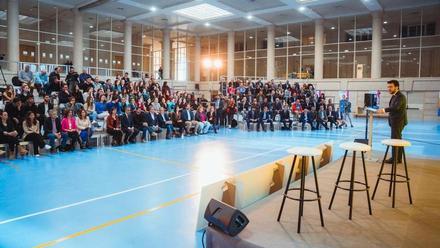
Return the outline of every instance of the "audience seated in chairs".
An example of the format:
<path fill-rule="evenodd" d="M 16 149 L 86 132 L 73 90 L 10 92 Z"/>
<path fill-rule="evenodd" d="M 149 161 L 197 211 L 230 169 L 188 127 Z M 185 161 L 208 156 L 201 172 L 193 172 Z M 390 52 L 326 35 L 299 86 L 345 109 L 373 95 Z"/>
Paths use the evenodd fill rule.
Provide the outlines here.
<path fill-rule="evenodd" d="M 208 133 L 209 129 L 211 128 L 211 124 L 208 120 L 206 112 L 204 111 L 204 107 L 200 105 L 197 110 L 196 114 L 195 115 L 195 119 L 198 123 L 198 128 L 197 132 L 200 134 L 204 134 Z"/>
<path fill-rule="evenodd" d="M 134 128 L 140 132 L 142 132 L 142 135 L 141 142 L 146 142 L 147 138 L 148 126 L 147 118 L 146 117 L 146 113 L 144 112 L 139 108 L 138 107 L 133 115 L 133 118 Z"/>
<path fill-rule="evenodd" d="M 250 124 L 253 123 L 257 123 L 257 128 L 259 128 L 259 124 L 260 115 L 257 109 L 253 106 L 250 111 L 248 111 L 246 120 L 247 124 L 247 130 L 250 131 L 251 131 L 251 127 Z M 256 130 L 259 131 L 259 129 Z"/>
<path fill-rule="evenodd" d="M 186 135 L 188 136 L 191 134 L 197 134 L 198 124 L 197 120 L 196 122 L 195 119 L 194 114 L 191 110 L 191 108 L 190 104 L 186 104 L 185 108 L 186 109 L 182 110 L 181 117 L 182 121 L 185 123 L 185 127 Z M 191 132 L 192 128 L 194 130 Z"/>
<path fill-rule="evenodd" d="M 282 124 L 283 125 L 281 129 L 284 130 L 291 130 L 292 128 L 292 121 L 290 117 L 290 113 L 289 106 L 285 103 L 281 112 L 280 113 L 280 120 Z"/>
<path fill-rule="evenodd" d="M 257 127 L 257 131 L 259 131 L 260 127 L 260 125 L 265 133 L 267 131 L 265 125 L 265 123 L 269 123 L 270 125 L 270 130 L 273 131 L 274 131 L 274 127 L 273 123 L 272 114 L 267 106 L 264 106 L 263 110 L 260 114 L 259 123 L 258 121 Z"/>
<path fill-rule="evenodd" d="M 33 144 L 33 151 L 35 156 L 39 156 L 39 148 L 49 150 L 51 149 L 51 146 L 47 145 L 44 140 L 40 132 L 40 124 L 36 117 L 34 112 L 29 111 L 26 115 L 26 117 L 24 121 L 23 122 L 23 139 L 26 141 L 32 142 Z"/>
<path fill-rule="evenodd" d="M 311 128 L 311 130 L 315 130 L 313 123 L 313 119 L 314 121 L 312 114 L 308 108 L 307 108 L 301 113 L 300 118 L 300 120 L 302 127 L 303 132 L 305 129 L 305 125 L 306 123 L 310 124 Z"/>

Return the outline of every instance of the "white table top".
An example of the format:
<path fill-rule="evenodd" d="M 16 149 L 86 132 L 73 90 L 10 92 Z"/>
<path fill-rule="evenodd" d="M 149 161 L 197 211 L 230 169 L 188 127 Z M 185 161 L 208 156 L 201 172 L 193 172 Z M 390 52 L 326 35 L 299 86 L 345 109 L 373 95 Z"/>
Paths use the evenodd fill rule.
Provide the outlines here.
<path fill-rule="evenodd" d="M 322 155 L 322 150 L 317 148 L 311 147 L 293 147 L 287 150 L 287 151 L 289 154 L 303 156 L 318 156 Z"/>
<path fill-rule="evenodd" d="M 339 145 L 340 148 L 345 150 L 352 151 L 366 152 L 371 151 L 371 146 L 362 143 L 354 142 L 344 142 Z"/>
<path fill-rule="evenodd" d="M 385 139 L 381 141 L 382 144 L 391 146 L 400 147 L 404 147 L 411 146 L 411 143 L 408 141 L 400 139 Z"/>

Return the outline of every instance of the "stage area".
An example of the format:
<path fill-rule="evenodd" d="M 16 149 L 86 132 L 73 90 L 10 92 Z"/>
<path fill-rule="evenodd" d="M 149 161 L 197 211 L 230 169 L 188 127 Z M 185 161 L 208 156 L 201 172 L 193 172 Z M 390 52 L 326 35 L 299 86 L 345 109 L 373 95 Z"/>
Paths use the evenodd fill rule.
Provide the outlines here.
<path fill-rule="evenodd" d="M 334 159 L 341 158 L 342 152 L 338 147 L 338 143 L 364 137 L 364 118 L 355 121 L 355 128 L 329 131 L 306 131 L 246 132 L 236 129 L 221 129 L 219 133 L 181 139 L 163 140 L 120 147 L 107 147 L 85 151 L 0 162 L 0 247 L 201 247 L 200 239 L 201 233 L 195 231 L 200 186 L 287 156 L 286 149 L 294 145 L 313 146 L 328 141 L 335 141 Z M 398 209 L 391 210 L 389 199 L 381 194 L 373 203 L 374 217 L 366 217 L 365 207 L 357 203 L 366 197 L 356 195 L 354 222 L 350 223 L 345 219 L 348 209 L 340 193 L 331 215 L 325 212 L 328 228 L 333 228 L 339 221 L 354 229 L 344 228 L 359 235 L 356 225 L 366 227 L 383 222 L 387 242 L 396 240 L 396 247 L 400 244 L 417 247 L 416 243 L 404 243 L 405 239 L 396 235 L 411 233 L 410 240 L 423 230 L 438 231 L 430 222 L 439 222 L 438 214 L 429 210 L 438 208 L 438 195 L 440 167 L 440 125 L 436 122 L 411 122 L 404 131 L 404 138 L 412 141 L 412 146 L 407 149 L 410 171 L 415 177 L 413 182 L 415 205 L 412 209 L 405 201 L 405 194 L 399 191 Z M 316 210 L 311 202 L 311 206 L 306 206 L 304 233 L 311 239 L 320 234 L 322 243 L 331 235 L 319 227 L 308 212 Z M 380 140 L 389 137 L 389 128 L 385 120 L 376 120 L 375 124 L 373 148 L 379 157 L 386 148 L 379 144 Z M 339 163 L 319 171 L 323 194 L 327 198 L 331 189 L 323 185 L 332 185 L 336 177 L 324 174 L 337 169 Z M 295 233 L 294 219 L 287 217 L 289 212 L 297 216 L 290 201 L 285 212 L 285 234 Z M 400 221 L 392 219 L 408 215 L 415 216 L 411 221 L 425 221 L 422 229 L 417 226 L 398 226 Z M 420 173 L 415 167 L 420 163 L 412 163 L 416 159 L 426 159 Z M 378 165 L 372 165 L 368 167 L 372 179 L 377 172 Z M 329 244 L 345 246 L 335 237 Z M 305 247 L 310 245 L 305 237 L 299 244 Z M 264 207 L 266 199 L 256 205 Z M 274 214 L 278 209 L 272 209 L 267 214 Z M 279 243 L 278 248 L 289 243 Z M 394 233 L 392 228 L 397 228 L 399 232 Z M 251 221 L 254 214 L 251 210 Z M 434 241 L 435 237 L 426 240 Z"/>

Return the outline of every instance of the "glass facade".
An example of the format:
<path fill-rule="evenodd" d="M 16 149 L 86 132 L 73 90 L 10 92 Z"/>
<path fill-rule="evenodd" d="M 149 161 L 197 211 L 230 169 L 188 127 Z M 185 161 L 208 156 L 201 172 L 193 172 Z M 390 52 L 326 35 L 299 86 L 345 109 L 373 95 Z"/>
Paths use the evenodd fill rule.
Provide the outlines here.
<path fill-rule="evenodd" d="M 382 46 L 382 77 L 440 77 L 440 5 L 423 7 L 399 10 L 385 11 L 383 15 Z M 39 65 L 49 70 L 56 65 L 70 65 L 73 59 L 74 17 L 72 10 L 54 6 L 37 0 L 19 0 L 19 46 L 20 61 Z M 323 78 L 369 78 L 371 74 L 372 20 L 371 13 L 324 20 L 323 69 Z M 124 59 L 124 21 L 113 18 L 83 12 L 83 66 L 93 74 L 111 76 L 123 73 Z M 276 79 L 301 78 L 314 78 L 315 21 L 308 22 L 279 25 L 275 26 L 275 64 L 274 73 Z M 266 79 L 267 63 L 267 27 L 253 29 L 235 32 L 234 57 L 234 72 L 236 77 Z M 161 30 L 148 25 L 133 23 L 131 55 L 133 76 L 139 76 L 144 73 L 157 76 L 158 69 L 162 66 L 163 34 Z M 200 77 L 201 81 L 216 81 L 227 74 L 227 32 L 213 35 L 201 36 L 201 60 Z M 194 34 L 173 30 L 170 33 L 170 68 L 171 80 L 194 80 L 195 40 Z M 0 1 L 0 58 L 7 58 L 7 22 L 6 17 L 7 1 Z"/>

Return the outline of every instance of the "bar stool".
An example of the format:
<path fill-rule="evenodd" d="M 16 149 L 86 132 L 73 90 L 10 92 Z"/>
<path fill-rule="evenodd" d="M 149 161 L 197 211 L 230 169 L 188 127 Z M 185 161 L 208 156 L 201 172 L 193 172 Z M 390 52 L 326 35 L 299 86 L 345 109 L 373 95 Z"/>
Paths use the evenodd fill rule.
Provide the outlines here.
<path fill-rule="evenodd" d="M 372 198 L 373 200 L 380 180 L 382 180 L 390 182 L 388 196 L 392 196 L 392 208 L 396 207 L 395 206 L 395 193 L 396 183 L 407 183 L 408 192 L 409 196 L 409 201 L 412 205 L 412 198 L 410 189 L 410 185 L 409 181 L 410 181 L 408 174 L 406 158 L 405 151 L 405 147 L 411 146 L 411 143 L 408 141 L 400 139 L 386 139 L 381 141 L 381 143 L 387 146 L 378 177 L 373 193 Z M 385 160 L 387 156 L 390 146 L 394 148 L 393 161 L 391 168 L 391 173 L 382 173 L 383 171 Z M 399 151 L 402 148 L 403 159 L 404 163 L 405 175 L 397 174 L 397 163 Z M 397 177 L 404 178 L 403 180 L 397 180 Z M 389 176 L 391 177 L 388 179 L 381 176 Z"/>
<path fill-rule="evenodd" d="M 285 202 L 286 198 L 292 200 L 299 201 L 299 206 L 298 223 L 297 232 L 300 233 L 301 223 L 301 218 L 303 215 L 304 201 L 318 201 L 319 210 L 321 223 L 321 226 L 324 226 L 324 222 L 323 217 L 321 203 L 321 197 L 319 191 L 316 169 L 315 163 L 314 156 L 319 156 L 322 154 L 322 150 L 316 148 L 306 147 L 294 147 L 286 151 L 290 154 L 295 156 L 294 157 L 292 165 L 288 179 L 284 193 L 282 203 L 279 212 L 277 220 L 279 222 L 281 217 Z M 316 190 L 306 189 L 305 186 L 305 180 L 306 170 L 305 172 L 306 159 L 311 156 L 314 178 Z M 295 163 L 298 157 L 301 157 L 301 169 L 300 188 L 289 188 L 291 181 L 294 169 Z M 304 199 L 304 195 L 305 191 L 316 193 L 317 198 L 309 199 Z M 300 198 L 295 198 L 288 195 L 288 191 L 293 191 L 291 190 L 300 191 Z"/>
<path fill-rule="evenodd" d="M 365 161 L 364 157 L 364 153 L 371 151 L 371 147 L 365 144 L 354 142 L 346 142 L 339 145 L 343 150 L 344 148 L 345 152 L 340 170 L 337 179 L 332 197 L 329 206 L 329 210 L 331 209 L 336 192 L 338 188 L 340 189 L 349 191 L 349 196 L 348 205 L 350 206 L 349 215 L 349 219 L 352 220 L 353 196 L 354 192 L 362 191 L 366 191 L 369 211 L 369 214 L 372 215 L 371 202 L 370 203 L 369 188 L 367 178 Z M 361 153 L 363 167 L 364 177 L 365 182 L 362 182 L 355 180 L 355 169 L 356 151 Z M 352 161 L 351 174 L 350 180 L 341 180 L 341 176 L 345 163 L 348 151 L 352 151 L 353 153 Z M 350 183 L 349 188 L 339 186 L 339 182 L 346 183 Z M 358 189 L 355 189 L 354 184 L 364 185 L 366 187 Z"/>

